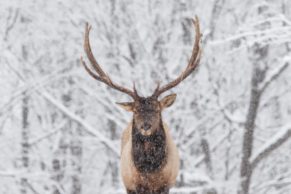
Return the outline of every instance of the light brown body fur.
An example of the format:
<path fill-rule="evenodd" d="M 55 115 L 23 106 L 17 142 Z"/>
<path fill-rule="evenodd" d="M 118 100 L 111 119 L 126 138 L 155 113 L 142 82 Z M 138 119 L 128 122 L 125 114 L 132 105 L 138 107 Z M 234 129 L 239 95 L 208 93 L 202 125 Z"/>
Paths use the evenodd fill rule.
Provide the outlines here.
<path fill-rule="evenodd" d="M 161 169 L 156 172 L 152 173 L 140 173 L 136 168 L 133 161 L 132 156 L 132 123 L 124 131 L 122 136 L 121 149 L 121 173 L 124 185 L 129 190 L 136 190 L 137 186 L 141 185 L 145 187 L 150 188 L 154 191 L 160 189 L 161 186 L 168 187 L 169 188 L 175 184 L 179 169 L 179 156 L 177 148 L 170 134 L 168 127 L 164 124 L 163 124 L 166 136 L 166 150 L 167 156 L 165 165 Z"/>

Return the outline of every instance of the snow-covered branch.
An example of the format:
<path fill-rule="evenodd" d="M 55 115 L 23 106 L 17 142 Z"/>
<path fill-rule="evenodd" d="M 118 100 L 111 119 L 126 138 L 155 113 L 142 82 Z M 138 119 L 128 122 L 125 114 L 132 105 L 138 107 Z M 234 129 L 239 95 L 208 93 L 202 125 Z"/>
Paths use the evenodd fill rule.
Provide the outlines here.
<path fill-rule="evenodd" d="M 280 76 L 289 65 L 289 61 L 287 60 L 290 60 L 290 57 L 286 57 L 284 61 L 284 64 L 280 65 L 282 66 L 279 66 L 273 70 L 273 71 L 269 73 L 265 79 L 265 81 L 261 84 L 260 84 L 259 88 L 262 94 L 270 84 Z"/>
<path fill-rule="evenodd" d="M 0 193 L 39 193 L 44 194 L 59 193 L 64 194 L 127 193 L 120 179 L 119 143 L 121 131 L 126 123 L 132 118 L 132 113 L 114 107 L 115 101 L 128 102 L 129 98 L 88 77 L 80 62 L 79 57 L 83 52 L 83 37 L 85 21 L 89 22 L 93 28 L 91 39 L 92 45 L 92 52 L 116 82 L 129 86 L 134 79 L 138 92 L 145 97 L 151 94 L 157 80 L 164 82 L 169 81 L 182 70 L 183 65 L 188 63 L 195 34 L 190 18 L 197 14 L 201 22 L 201 26 L 203 54 L 199 72 L 173 90 L 179 96 L 173 106 L 163 111 L 163 119 L 169 126 L 172 135 L 178 145 L 181 163 L 180 173 L 177 180 L 177 187 L 171 189 L 170 193 L 212 193 L 213 189 L 219 193 L 236 194 L 241 182 L 252 176 L 248 169 L 259 167 L 263 176 L 257 176 L 249 179 L 250 193 L 262 194 L 267 189 L 276 189 L 277 193 L 285 193 L 290 175 L 289 171 L 291 150 L 285 145 L 291 143 L 290 133 L 291 85 L 290 73 L 291 23 L 289 11 L 291 0 L 249 3 L 237 0 L 226 2 L 222 0 L 215 0 L 207 2 L 200 0 L 195 3 L 188 1 L 125 1 L 68 1 L 60 3 L 56 1 L 27 1 L 21 4 L 16 1 L 6 1 L 0 5 L 4 8 L 0 18 L 1 25 L 0 34 L 4 35 L 0 42 L 1 55 L 0 63 L 3 67 L 0 72 Z M 265 166 L 260 164 L 275 157 L 282 157 L 277 152 L 282 152 L 285 156 L 280 165 L 272 164 Z M 253 101 L 249 99 L 251 92 L 250 77 L 255 78 Z M 242 139 L 244 134 L 251 134 L 245 142 L 245 149 L 241 149 Z M 200 144 L 201 136 L 207 138 L 202 150 Z M 247 152 L 242 169 L 240 164 L 242 156 Z M 273 176 L 272 169 L 278 173 L 278 179 Z M 23 128 L 25 120 L 30 125 Z M 242 127 L 250 129 L 244 133 Z M 268 134 L 264 133 L 261 129 L 267 129 Z M 25 98 L 29 99 L 28 103 L 24 103 Z M 278 126 L 285 126 L 278 131 Z M 263 147 L 253 147 L 259 144 Z"/>
<path fill-rule="evenodd" d="M 291 123 L 288 123 L 288 124 L 281 128 L 279 132 L 271 139 L 262 146 L 258 151 L 254 153 L 250 159 L 250 161 L 252 169 L 254 169 L 260 161 L 270 155 L 273 151 L 279 147 L 288 140 L 291 136 Z"/>
<path fill-rule="evenodd" d="M 49 132 L 43 135 L 41 135 L 41 136 L 29 141 L 29 145 L 33 145 L 36 144 L 41 141 L 48 138 L 49 137 L 55 134 L 59 131 L 65 126 L 66 122 L 67 121 L 62 121 L 56 128 Z"/>
<path fill-rule="evenodd" d="M 47 100 L 60 110 L 71 119 L 75 121 L 85 128 L 85 130 L 90 134 L 96 137 L 106 146 L 113 151 L 114 154 L 119 157 L 119 150 L 118 150 L 116 145 L 113 144 L 111 140 L 107 138 L 102 134 L 96 130 L 84 120 L 80 117 L 68 109 L 61 103 L 59 102 L 48 93 L 44 91 L 40 91 L 40 94 Z"/>

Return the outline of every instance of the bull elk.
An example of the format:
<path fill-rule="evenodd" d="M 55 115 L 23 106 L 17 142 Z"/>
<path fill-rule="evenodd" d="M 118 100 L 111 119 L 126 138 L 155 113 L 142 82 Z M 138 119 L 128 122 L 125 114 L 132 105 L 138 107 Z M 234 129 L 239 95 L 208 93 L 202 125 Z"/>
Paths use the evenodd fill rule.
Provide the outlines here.
<path fill-rule="evenodd" d="M 116 103 L 129 112 L 133 112 L 133 116 L 132 120 L 128 126 L 124 131 L 122 135 L 121 150 L 121 175 L 128 194 L 168 194 L 170 189 L 175 183 L 179 168 L 179 156 L 177 148 L 170 134 L 168 127 L 163 121 L 161 113 L 164 109 L 172 105 L 176 98 L 176 94 L 171 94 L 159 100 L 159 96 L 163 93 L 176 86 L 191 74 L 199 64 L 201 53 L 200 39 L 201 37 L 198 17 L 193 20 L 196 33 L 195 37 L 195 41 L 189 63 L 184 71 L 174 80 L 160 87 L 159 83 L 150 97 L 140 97 L 134 85 L 132 90 L 115 83 L 102 69 L 93 55 L 90 47 L 89 34 L 91 27 L 86 23 L 84 45 L 85 52 L 93 69 L 92 71 L 81 58 L 82 63 L 86 71 L 95 79 L 106 84 L 112 88 L 128 95 L 133 99 L 133 102 Z"/>

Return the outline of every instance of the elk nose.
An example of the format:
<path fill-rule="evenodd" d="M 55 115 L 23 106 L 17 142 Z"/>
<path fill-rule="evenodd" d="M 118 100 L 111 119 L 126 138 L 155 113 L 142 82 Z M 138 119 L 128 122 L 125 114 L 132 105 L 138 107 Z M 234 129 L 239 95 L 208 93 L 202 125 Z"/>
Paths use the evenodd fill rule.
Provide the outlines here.
<path fill-rule="evenodd" d="M 149 123 L 145 123 L 143 127 L 144 130 L 146 131 L 150 129 L 151 128 L 151 124 Z"/>

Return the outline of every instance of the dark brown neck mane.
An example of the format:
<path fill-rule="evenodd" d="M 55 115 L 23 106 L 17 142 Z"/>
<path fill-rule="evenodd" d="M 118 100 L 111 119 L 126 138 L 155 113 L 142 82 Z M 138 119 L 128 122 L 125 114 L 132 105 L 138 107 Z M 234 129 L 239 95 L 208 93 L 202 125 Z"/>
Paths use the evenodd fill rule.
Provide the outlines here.
<path fill-rule="evenodd" d="M 156 130 L 152 135 L 148 136 L 143 136 L 138 130 L 135 126 L 135 122 L 133 120 L 132 137 L 132 154 L 134 163 L 139 172 L 144 173 L 149 173 L 157 171 L 165 164 L 166 158 L 166 138 L 165 131 L 163 127 L 162 121 L 160 121 L 160 129 Z"/>

